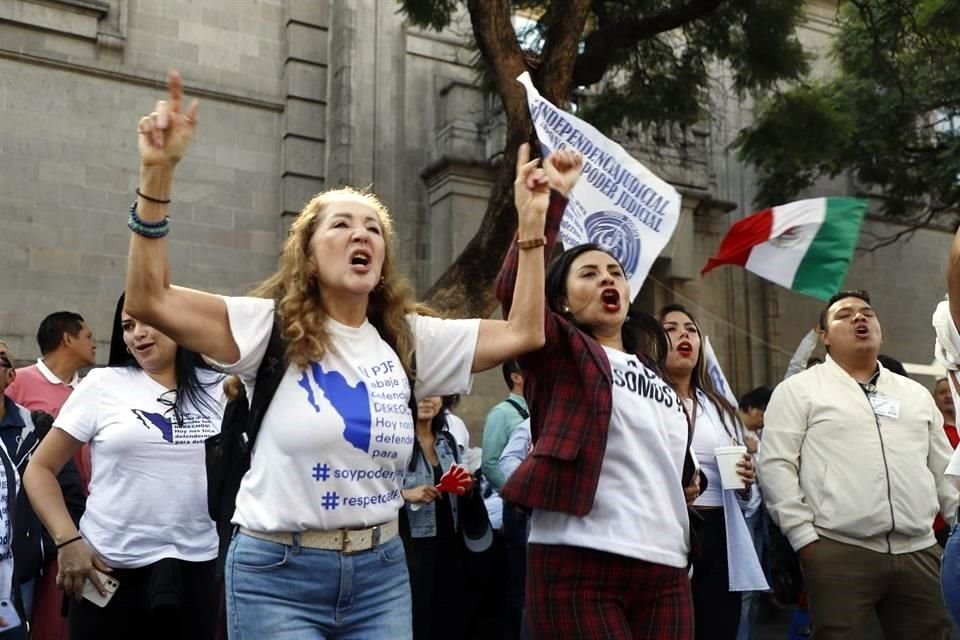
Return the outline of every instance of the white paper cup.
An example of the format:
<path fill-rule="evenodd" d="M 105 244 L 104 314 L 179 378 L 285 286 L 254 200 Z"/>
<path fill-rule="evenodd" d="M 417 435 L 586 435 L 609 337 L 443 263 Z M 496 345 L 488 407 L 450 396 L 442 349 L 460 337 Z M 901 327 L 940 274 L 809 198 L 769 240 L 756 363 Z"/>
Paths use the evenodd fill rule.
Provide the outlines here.
<path fill-rule="evenodd" d="M 737 474 L 737 464 L 742 461 L 747 452 L 747 447 L 740 445 L 724 446 L 715 448 L 714 452 L 716 457 L 721 479 L 721 485 L 724 490 L 730 489 L 741 490 L 745 488 L 745 483 L 742 477 Z"/>

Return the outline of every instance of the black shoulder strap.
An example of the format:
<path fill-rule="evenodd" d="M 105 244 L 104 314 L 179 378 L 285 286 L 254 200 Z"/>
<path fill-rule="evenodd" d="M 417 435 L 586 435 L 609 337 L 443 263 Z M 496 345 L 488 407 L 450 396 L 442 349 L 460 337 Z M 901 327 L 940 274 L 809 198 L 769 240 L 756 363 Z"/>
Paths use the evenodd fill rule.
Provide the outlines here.
<path fill-rule="evenodd" d="M 248 416 L 248 422 L 245 432 L 246 440 L 243 444 L 247 450 L 251 452 L 265 414 L 280 383 L 286 370 L 285 353 L 285 344 L 281 334 L 279 323 L 279 317 L 275 316 L 274 321 L 266 351 L 257 372 L 256 382 Z"/>
<path fill-rule="evenodd" d="M 523 419 L 526 419 L 530 417 L 529 412 L 521 405 L 517 402 L 511 398 L 507 398 L 506 402 L 512 405 Z"/>
<path fill-rule="evenodd" d="M 459 446 L 454 436 L 445 427 L 440 433 L 441 437 L 447 440 L 448 444 L 452 451 L 457 464 L 461 463 L 459 450 Z"/>

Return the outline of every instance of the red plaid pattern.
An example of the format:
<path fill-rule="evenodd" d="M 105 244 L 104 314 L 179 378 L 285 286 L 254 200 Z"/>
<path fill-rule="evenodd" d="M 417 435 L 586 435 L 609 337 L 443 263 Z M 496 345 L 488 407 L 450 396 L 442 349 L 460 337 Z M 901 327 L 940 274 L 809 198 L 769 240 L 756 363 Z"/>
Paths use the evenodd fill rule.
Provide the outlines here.
<path fill-rule="evenodd" d="M 528 625 L 534 639 L 576 638 L 582 640 L 694 640 L 694 622 L 690 583 L 685 569 L 660 565 L 596 550 L 577 547 L 531 544 L 528 549 L 526 608 Z"/>
<path fill-rule="evenodd" d="M 601 346 L 561 316 L 550 311 L 548 306 L 545 321 L 546 344 L 540 350 L 521 356 L 518 360 L 524 376 L 524 393 L 531 413 L 532 452 L 510 477 L 501 494 L 505 500 L 531 508 L 565 512 L 580 516 L 586 515 L 592 508 L 605 451 L 612 406 L 612 376 L 610 364 Z M 519 248 L 513 243 L 498 277 L 497 292 L 505 317 L 509 314 L 517 272 Z M 566 200 L 553 192 L 547 214 L 545 255 L 550 256 L 557 239 Z"/>

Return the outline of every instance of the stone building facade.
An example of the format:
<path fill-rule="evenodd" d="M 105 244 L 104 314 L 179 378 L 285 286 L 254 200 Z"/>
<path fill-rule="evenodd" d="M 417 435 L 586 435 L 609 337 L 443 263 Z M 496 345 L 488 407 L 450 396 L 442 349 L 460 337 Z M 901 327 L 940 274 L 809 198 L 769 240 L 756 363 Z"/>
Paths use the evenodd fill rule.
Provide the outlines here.
<path fill-rule="evenodd" d="M 0 332 L 23 362 L 37 356 L 33 333 L 41 317 L 57 309 L 75 309 L 87 317 L 105 348 L 115 301 L 122 289 L 128 236 L 125 222 L 137 178 L 135 123 L 163 94 L 165 70 L 177 67 L 184 75 L 187 95 L 201 100 L 198 137 L 178 171 L 172 206 L 172 276 L 176 283 L 229 294 L 242 293 L 272 270 L 288 221 L 314 193 L 339 184 L 373 187 L 397 220 L 399 260 L 419 291 L 425 291 L 467 243 L 482 219 L 501 133 L 493 102 L 475 89 L 466 18 L 439 34 L 410 28 L 389 0 L 3 0 L 0 4 Z M 731 221 L 749 211 L 754 177 L 731 155 L 728 142 L 750 118 L 751 104 L 718 95 L 714 121 L 700 129 L 670 133 L 656 145 L 667 150 L 650 156 L 648 139 L 626 135 L 625 146 L 683 193 L 683 216 L 676 232 L 639 297 L 649 311 L 668 301 L 687 302 L 705 326 L 736 390 L 778 380 L 795 345 L 821 306 L 729 267 L 701 279 L 698 271 Z M 848 282 L 873 289 L 892 355 L 911 362 L 930 362 L 929 312 L 940 295 L 950 233 L 925 229 L 908 242 L 857 259 Z M 460 411 L 478 438 L 484 412 L 506 392 L 498 372 L 481 375 Z M 832 2 L 815 1 L 802 36 L 812 48 L 824 50 L 830 38 Z"/>

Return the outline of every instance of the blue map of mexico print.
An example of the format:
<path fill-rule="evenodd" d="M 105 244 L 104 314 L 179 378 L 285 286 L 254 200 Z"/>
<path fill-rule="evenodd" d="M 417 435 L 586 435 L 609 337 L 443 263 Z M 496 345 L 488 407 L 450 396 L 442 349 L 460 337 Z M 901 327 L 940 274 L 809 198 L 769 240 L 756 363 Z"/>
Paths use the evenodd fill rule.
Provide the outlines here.
<path fill-rule="evenodd" d="M 174 412 L 168 412 L 164 414 L 133 409 L 132 412 L 147 429 L 154 429 L 158 430 L 164 442 L 175 445 L 191 445 L 202 444 L 206 438 L 216 433 L 219 428 L 219 424 L 215 424 L 207 417 L 201 414 L 189 413 L 181 414 L 179 420 L 172 417 Z"/>
<path fill-rule="evenodd" d="M 310 379 L 322 390 L 323 394 L 343 420 L 345 425 L 343 435 L 345 440 L 358 449 L 370 454 L 371 432 L 371 420 L 369 394 L 365 382 L 359 381 L 355 387 L 351 387 L 340 373 L 335 371 L 325 372 L 319 363 L 312 363 L 309 371 L 302 374 L 298 383 L 306 392 L 308 402 L 318 414 L 322 411 Z"/>
<path fill-rule="evenodd" d="M 314 444 L 307 444 L 302 440 L 292 445 L 297 450 L 311 453 L 307 470 L 319 505 L 325 512 L 337 512 L 347 508 L 357 508 L 365 512 L 356 516 L 362 521 L 386 517 L 399 499 L 402 470 L 412 448 L 413 424 L 407 403 L 409 388 L 401 366 L 394 360 L 386 360 L 375 364 L 357 368 L 353 384 L 348 378 L 351 374 L 314 361 L 296 379 L 297 399 L 310 407 L 310 412 L 318 419 L 303 426 Z"/>

